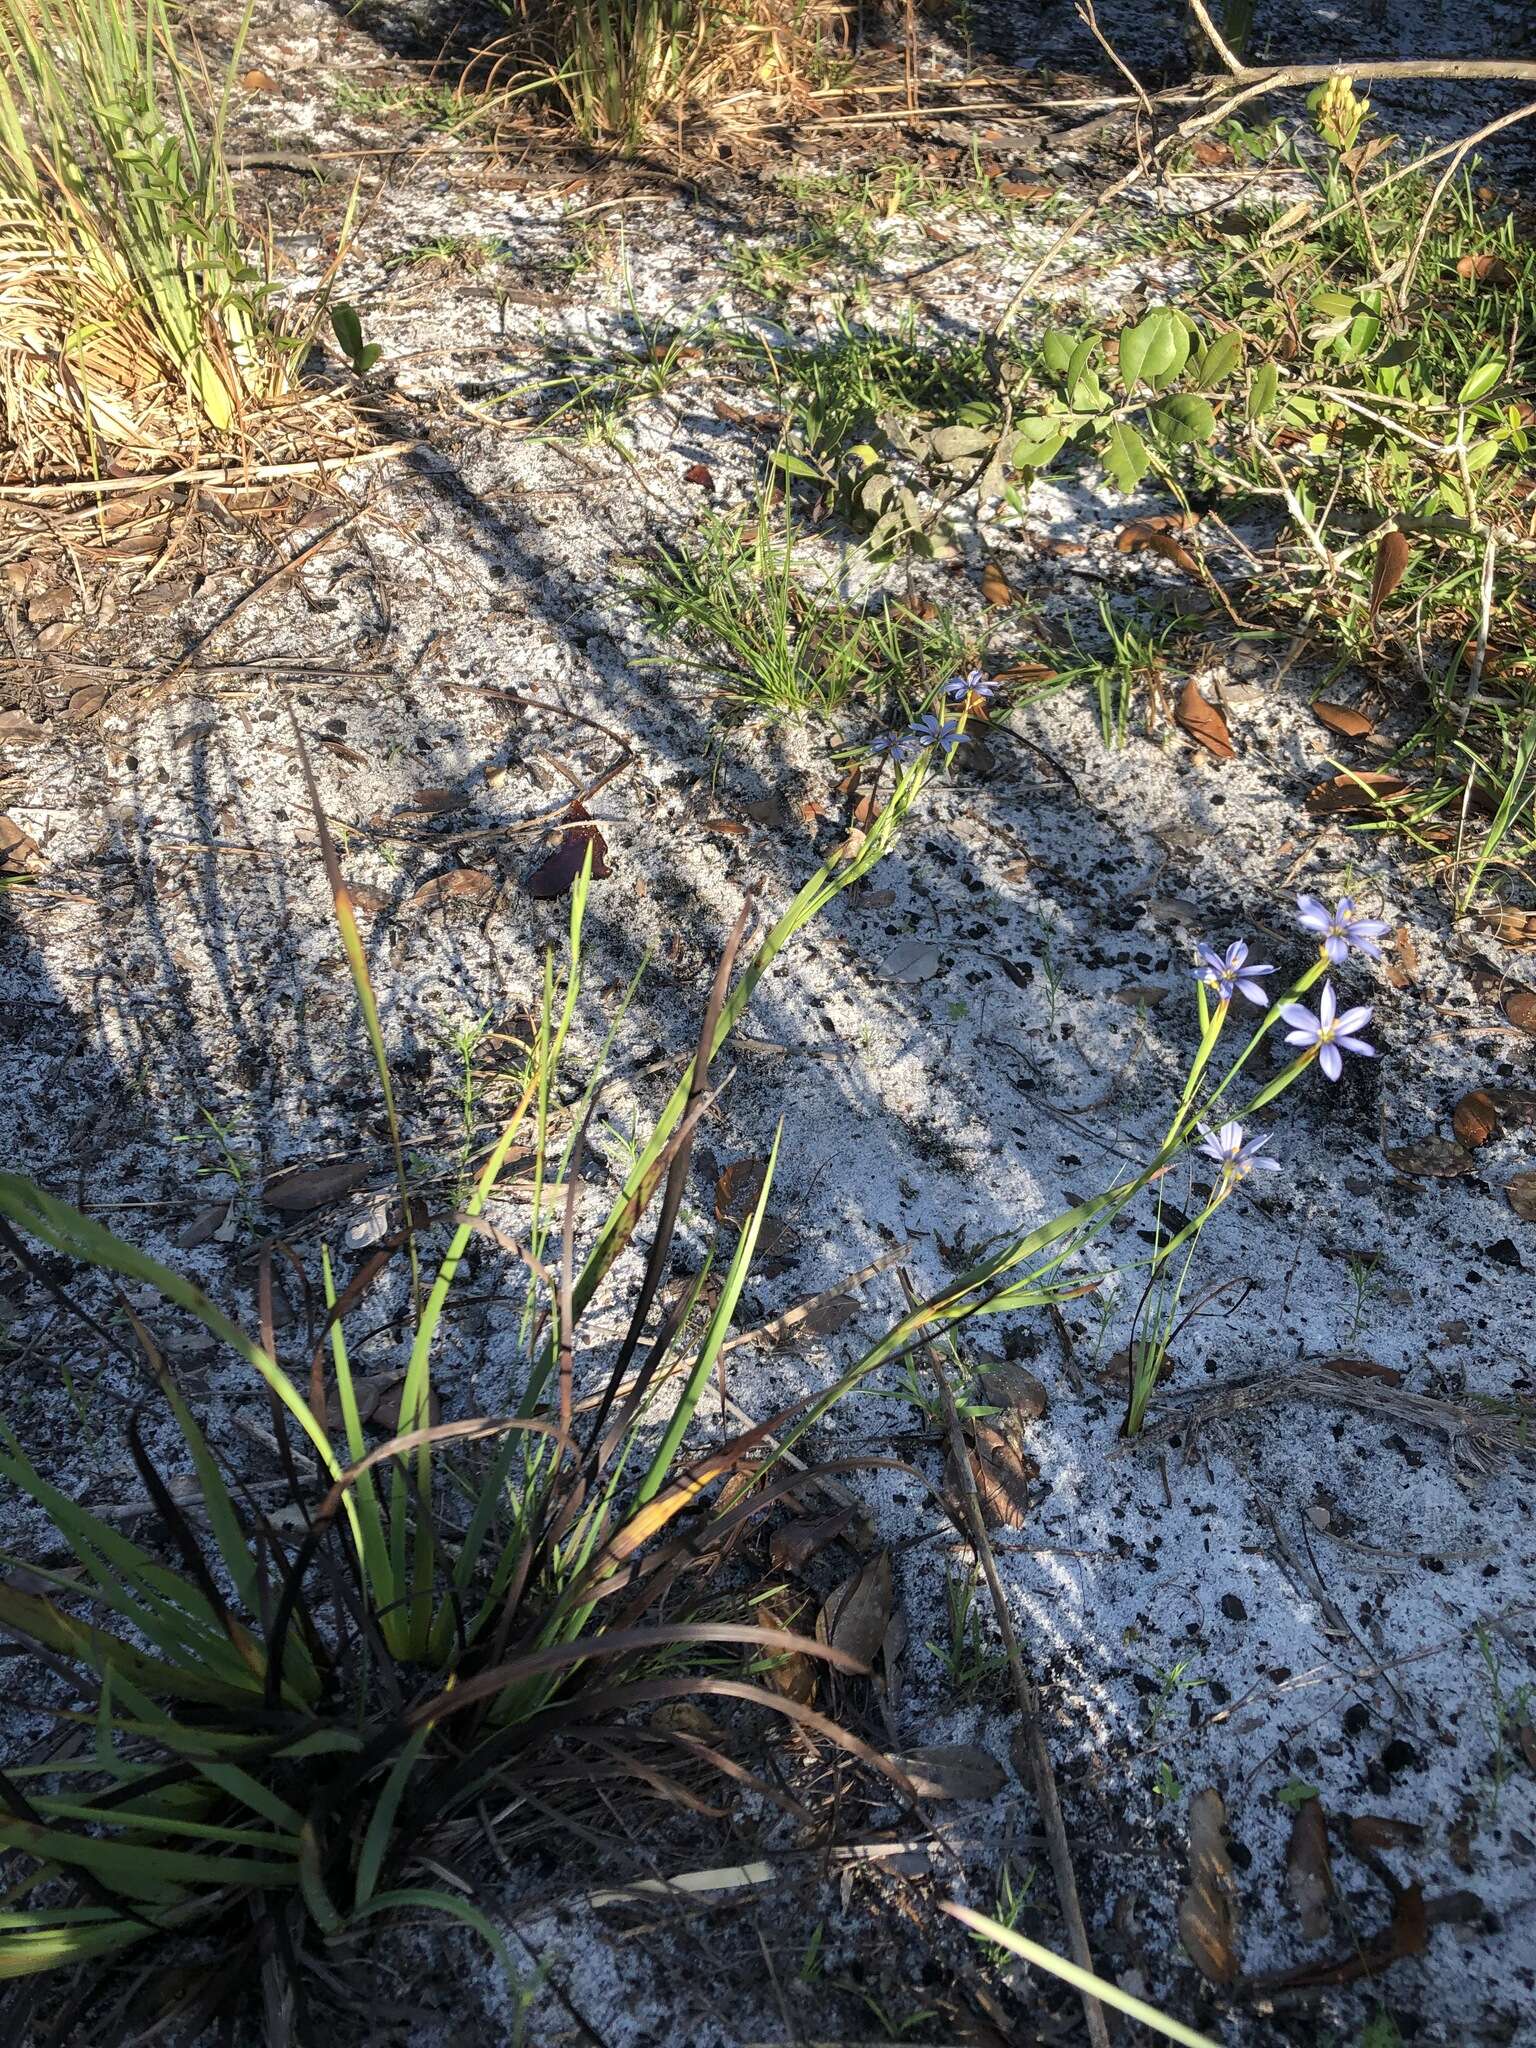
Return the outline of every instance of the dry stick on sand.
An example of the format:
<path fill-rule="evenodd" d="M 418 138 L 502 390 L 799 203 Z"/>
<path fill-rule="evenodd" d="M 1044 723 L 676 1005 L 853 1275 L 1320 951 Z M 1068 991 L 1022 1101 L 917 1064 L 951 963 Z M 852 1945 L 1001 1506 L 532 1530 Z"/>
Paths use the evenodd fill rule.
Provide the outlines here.
<path fill-rule="evenodd" d="M 968 1535 L 988 1585 L 1020 1713 L 1020 1730 L 1033 1784 L 1056 1889 L 1073 1961 L 1086 1971 L 1095 1972 L 1049 1748 L 1041 1724 L 1037 1691 L 1026 1670 L 982 1512 L 974 1474 L 962 1433 L 959 1416 L 937 1345 L 930 1344 L 926 1350 L 944 1405 L 951 1450 Z M 1111 2048 L 1103 2005 L 1086 1989 L 1081 1994 L 1091 2048 Z M 909 1307 L 916 1307 L 918 1299 L 905 1268 L 900 1276 Z"/>

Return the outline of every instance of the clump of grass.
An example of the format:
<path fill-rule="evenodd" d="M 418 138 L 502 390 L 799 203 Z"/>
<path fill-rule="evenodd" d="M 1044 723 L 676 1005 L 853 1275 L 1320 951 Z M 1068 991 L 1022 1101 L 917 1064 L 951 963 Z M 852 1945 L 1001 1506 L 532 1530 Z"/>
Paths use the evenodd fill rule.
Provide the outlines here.
<path fill-rule="evenodd" d="M 322 1319 L 285 1361 L 275 1332 L 271 1255 L 259 1272 L 257 1331 L 248 1332 L 188 1280 L 18 1174 L 0 1174 L 0 1238 L 36 1278 L 48 1279 L 27 1239 L 198 1321 L 267 1390 L 280 1471 L 281 1511 L 261 1511 L 225 1473 L 143 1317 L 126 1312 L 195 1481 L 196 1507 L 170 1484 L 135 1412 L 128 1445 L 165 1539 L 140 1541 L 71 1500 L 0 1423 L 0 1478 L 41 1508 L 74 1564 L 0 1586 L 0 1630 L 20 1639 L 89 1741 L 0 1771 L 0 1853 L 12 1867 L 0 1929 L 0 1977 L 78 1969 L 71 2025 L 124 1986 L 103 1965 L 145 1942 L 170 1946 L 193 1973 L 180 1982 L 205 2021 L 265 1975 L 268 2017 L 286 2011 L 310 2039 L 333 1980 L 305 1958 L 390 1912 L 442 1911 L 478 1932 L 513 1974 L 498 1932 L 469 1898 L 439 1881 L 445 1832 L 479 1833 L 491 1799 L 536 1817 L 541 1842 L 581 1805 L 583 1780 L 597 1774 L 709 1812 L 689 1783 L 701 1749 L 635 1714 L 695 1692 L 786 1716 L 904 1784 L 900 1772 L 806 1705 L 732 1674 L 742 1649 L 862 1669 L 843 1651 L 752 1620 L 750 1598 L 721 1597 L 716 1574 L 745 1525 L 804 1478 L 769 1475 L 771 1437 L 810 1407 L 810 1398 L 697 1456 L 684 1443 L 737 1309 L 768 1201 L 777 1143 L 740 1233 L 678 1287 L 667 1286 L 695 1136 L 715 1097 L 712 1066 L 758 981 L 793 934 L 884 853 L 924 777 L 916 768 L 868 833 L 812 878 L 731 983 L 749 915 L 745 911 L 715 973 L 695 1057 L 631 1161 L 615 1205 L 583 1257 L 577 1257 L 577 1193 L 602 1060 L 579 1095 L 568 1138 L 555 1142 L 561 1063 L 578 1003 L 591 856 L 572 893 L 568 966 L 547 961 L 540 1017 L 516 1102 L 456 1212 L 435 1231 L 419 1219 L 407 1184 L 379 1012 L 350 901 L 300 742 L 339 931 L 377 1069 L 400 1188 L 400 1228 L 344 1282 L 323 1247 L 311 1282 Z M 457 1276 L 474 1233 L 508 1244 L 489 1216 L 510 1157 L 533 1158 L 531 1213 L 508 1265 L 523 1278 L 515 1413 L 434 1420 L 434 1381 Z M 401 1263 L 389 1326 L 404 1328 L 405 1369 L 394 1433 L 372 1442 L 364 1430 L 350 1331 Z M 622 1287 L 628 1307 L 595 1375 L 577 1371 L 589 1310 Z M 651 1211 L 657 1220 L 637 1276 L 619 1264 Z M 429 1237 L 442 1246 L 429 1286 L 416 1281 Z"/>
<path fill-rule="evenodd" d="M 212 448 L 225 452 L 269 442 L 271 411 L 294 393 L 308 336 L 325 309 L 322 293 L 303 326 L 290 325 L 276 307 L 264 252 L 251 252 L 237 216 L 222 143 L 232 72 L 215 95 L 206 136 L 196 108 L 206 82 L 177 52 L 163 0 L 0 0 L 0 462 L 11 479 L 152 470 Z"/>
<path fill-rule="evenodd" d="M 501 0 L 516 27 L 511 46 L 495 69 L 543 86 L 584 140 L 636 150 L 650 126 L 665 116 L 679 121 L 713 109 L 722 94 L 734 89 L 792 91 L 802 79 L 820 77 L 846 33 L 845 9 L 826 0 Z"/>
<path fill-rule="evenodd" d="M 693 548 L 659 551 L 638 593 L 652 621 L 690 650 L 690 666 L 711 677 L 723 697 L 745 708 L 783 714 L 828 716 L 857 700 L 874 707 L 886 704 L 904 718 L 928 703 L 964 662 L 965 641 L 949 613 L 926 621 L 883 600 L 864 610 L 828 589 L 814 589 L 798 575 L 789 527 L 776 536 L 767 507 L 750 526 L 723 516 L 707 519 Z"/>

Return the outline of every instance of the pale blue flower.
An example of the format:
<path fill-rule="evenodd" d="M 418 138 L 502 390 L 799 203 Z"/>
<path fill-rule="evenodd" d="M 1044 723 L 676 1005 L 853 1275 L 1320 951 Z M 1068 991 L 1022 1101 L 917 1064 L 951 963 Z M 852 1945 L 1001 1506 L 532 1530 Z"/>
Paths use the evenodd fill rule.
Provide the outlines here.
<path fill-rule="evenodd" d="M 946 687 L 946 695 L 952 699 L 964 700 L 974 698 L 985 702 L 997 693 L 997 683 L 987 678 L 979 667 L 973 667 L 967 674 L 955 676 Z"/>
<path fill-rule="evenodd" d="M 1324 982 L 1317 1015 L 1299 1003 L 1286 1004 L 1281 1011 L 1282 1020 L 1293 1027 L 1286 1035 L 1286 1043 L 1316 1049 L 1320 1066 L 1330 1081 L 1338 1081 L 1342 1072 L 1341 1051 L 1374 1058 L 1376 1049 L 1356 1035 L 1372 1020 L 1372 1006 L 1357 1006 L 1339 1014 L 1330 982 Z"/>
<path fill-rule="evenodd" d="M 965 737 L 957 720 L 941 718 L 937 713 L 930 712 L 924 714 L 914 721 L 905 738 L 919 751 L 934 746 L 949 748 L 962 742 Z"/>
<path fill-rule="evenodd" d="M 1260 979 L 1277 971 L 1272 965 L 1248 962 L 1249 947 L 1246 942 L 1235 941 L 1222 956 L 1203 942 L 1197 948 L 1198 964 L 1193 971 L 1198 979 L 1224 1003 L 1230 1002 L 1235 991 L 1259 1007 L 1266 1007 L 1268 1000 Z"/>
<path fill-rule="evenodd" d="M 1226 1189 L 1245 1179 L 1254 1169 L 1272 1172 L 1281 1170 L 1279 1161 L 1261 1155 L 1269 1140 L 1262 1136 L 1246 1140 L 1243 1126 L 1235 1121 L 1223 1124 L 1214 1134 L 1206 1125 L 1199 1126 L 1205 1141 L 1196 1149 L 1206 1156 L 1216 1161 L 1221 1168 L 1221 1180 Z"/>
<path fill-rule="evenodd" d="M 1320 939 L 1324 953 L 1333 965 L 1343 964 L 1352 948 L 1376 960 L 1382 957 L 1380 946 L 1376 943 L 1390 928 L 1387 921 L 1360 916 L 1350 896 L 1341 897 L 1332 912 L 1319 898 L 1304 894 L 1297 897 L 1298 917 L 1302 928 Z"/>

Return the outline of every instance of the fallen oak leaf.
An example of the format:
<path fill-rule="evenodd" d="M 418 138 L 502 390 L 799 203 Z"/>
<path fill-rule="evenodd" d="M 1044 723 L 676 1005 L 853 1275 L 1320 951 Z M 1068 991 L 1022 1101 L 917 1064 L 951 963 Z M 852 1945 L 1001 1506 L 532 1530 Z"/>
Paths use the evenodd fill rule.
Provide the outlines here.
<path fill-rule="evenodd" d="M 426 881 L 408 899 L 406 908 L 419 911 L 435 908 L 450 901 L 480 900 L 495 893 L 496 884 L 494 876 L 483 870 L 462 867 L 450 869 Z"/>
<path fill-rule="evenodd" d="M 1385 1148 L 1384 1156 L 1390 1164 L 1400 1172 L 1411 1177 L 1452 1178 L 1472 1172 L 1477 1164 L 1474 1154 L 1462 1143 L 1431 1135 L 1402 1146 Z"/>
<path fill-rule="evenodd" d="M 1411 552 L 1407 537 L 1394 528 L 1382 536 L 1377 548 L 1369 595 L 1369 616 L 1374 623 L 1382 606 L 1400 584 L 1409 562 Z"/>
<path fill-rule="evenodd" d="M 1409 791 L 1411 785 L 1403 778 L 1387 772 L 1343 772 L 1314 787 L 1305 798 L 1305 809 L 1310 817 L 1318 818 L 1391 807 L 1393 800 Z"/>
<path fill-rule="evenodd" d="M 1311 705 L 1312 712 L 1321 724 L 1342 737 L 1353 739 L 1363 738 L 1374 732 L 1374 721 L 1366 715 L 1351 707 L 1335 704 L 1318 698 Z"/>
<path fill-rule="evenodd" d="M 1487 1090 L 1473 1090 L 1463 1096 L 1456 1104 L 1452 1116 L 1452 1125 L 1456 1140 L 1465 1148 L 1472 1149 L 1485 1145 L 1497 1132 L 1499 1125 L 1499 1108 L 1493 1096 Z"/>
<path fill-rule="evenodd" d="M 894 1597 L 890 1552 L 882 1551 L 830 1594 L 816 1617 L 815 1639 L 851 1656 L 872 1668 L 884 1644 L 893 1613 Z"/>
<path fill-rule="evenodd" d="M 1514 1027 L 1532 1037 L 1536 1037 L 1536 991 L 1517 989 L 1506 993 L 1501 1004 L 1504 1015 Z"/>
<path fill-rule="evenodd" d="M 1286 1867 L 1287 1889 L 1305 1940 L 1313 1943 L 1326 1938 L 1331 1922 L 1329 1903 L 1334 1893 L 1326 1823 L 1320 1798 L 1313 1797 L 1303 1800 L 1295 1809 L 1287 1850 Z"/>
<path fill-rule="evenodd" d="M 1201 694 L 1192 676 L 1186 682 L 1179 696 L 1174 714 L 1176 724 L 1201 747 L 1218 760 L 1234 759 L 1236 753 L 1224 714 Z"/>
<path fill-rule="evenodd" d="M 1458 260 L 1455 267 L 1457 275 L 1463 279 L 1493 288 L 1504 288 L 1516 283 L 1515 273 L 1505 259 L 1491 252 L 1467 253 Z"/>
<path fill-rule="evenodd" d="M 927 1744 L 889 1758 L 906 1775 L 919 1799 L 973 1801 L 994 1799 L 1006 1782 L 1005 1768 L 989 1750 L 977 1744 Z"/>
<path fill-rule="evenodd" d="M 1420 1885 L 1412 1883 L 1399 1892 L 1388 1928 L 1353 1952 L 1330 1961 L 1303 1965 L 1292 1971 L 1247 1980 L 1246 1989 L 1255 1993 L 1335 1988 L 1380 1975 L 1398 1961 L 1424 1954 L 1428 1944 L 1428 1917 Z"/>
<path fill-rule="evenodd" d="M 539 900 L 554 900 L 567 895 L 580 874 L 590 845 L 592 856 L 591 874 L 594 880 L 606 879 L 612 872 L 607 856 L 607 844 L 599 828 L 589 821 L 589 814 L 579 800 L 573 802 L 565 814 L 566 826 L 556 847 L 529 876 L 525 886 L 532 897 Z"/>
<path fill-rule="evenodd" d="M 1189 1877 L 1178 1907 L 1179 1934 L 1187 1953 L 1210 1983 L 1231 1987 L 1238 1977 L 1236 1881 L 1225 1837 L 1226 1812 L 1220 1794 L 1212 1787 L 1195 1794 L 1189 1809 Z"/>
<path fill-rule="evenodd" d="M 982 570 L 980 580 L 980 591 L 987 604 L 999 607 L 1006 607 L 1023 602 L 1022 595 L 1011 583 L 999 565 L 994 561 L 987 561 Z"/>

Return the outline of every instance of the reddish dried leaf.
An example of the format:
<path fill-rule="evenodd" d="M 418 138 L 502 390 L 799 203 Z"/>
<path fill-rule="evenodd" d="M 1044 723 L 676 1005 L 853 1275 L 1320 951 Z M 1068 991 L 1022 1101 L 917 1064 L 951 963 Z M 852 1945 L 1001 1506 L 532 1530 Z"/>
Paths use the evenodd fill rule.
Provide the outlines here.
<path fill-rule="evenodd" d="M 1509 992 L 1504 996 L 1501 1007 L 1509 1022 L 1521 1031 L 1536 1038 L 1536 991 L 1517 989 Z"/>
<path fill-rule="evenodd" d="M 1329 1903 L 1333 1888 L 1326 1822 L 1320 1799 L 1313 1797 L 1302 1801 L 1295 1810 L 1287 1851 L 1287 1889 L 1305 1940 L 1315 1942 L 1326 1938 L 1330 1925 Z"/>
<path fill-rule="evenodd" d="M 355 1188 L 368 1174 L 368 1162 L 360 1158 L 330 1160 L 311 1166 L 297 1166 L 283 1169 L 269 1177 L 262 1187 L 262 1199 L 265 1205 L 285 1213 L 300 1213 L 322 1206 Z"/>
<path fill-rule="evenodd" d="M 1494 1136 L 1498 1128 L 1499 1118 L 1497 1105 L 1486 1090 L 1474 1090 L 1463 1096 L 1456 1104 L 1452 1116 L 1453 1131 L 1460 1144 L 1470 1149 L 1482 1146 Z"/>
<path fill-rule="evenodd" d="M 1378 1976 L 1400 1960 L 1423 1954 L 1428 1944 L 1428 1920 L 1421 1888 L 1416 1882 L 1405 1887 L 1395 1901 L 1392 1919 L 1386 1930 L 1348 1954 L 1329 1962 L 1303 1966 L 1290 1972 L 1249 1980 L 1249 1989 L 1262 1993 L 1284 1990 L 1306 1990 L 1337 1987 Z"/>
<path fill-rule="evenodd" d="M 1422 1825 L 1388 1816 L 1365 1815 L 1352 1818 L 1348 1825 L 1348 1839 L 1350 1847 L 1357 1852 L 1371 1852 L 1400 1847 L 1418 1848 L 1426 1837 Z"/>
<path fill-rule="evenodd" d="M 1196 161 L 1204 166 L 1213 168 L 1231 166 L 1234 160 L 1232 146 L 1226 142 L 1209 138 L 1199 138 L 1193 145 L 1192 153 Z"/>
<path fill-rule="evenodd" d="M 408 900 L 407 908 L 418 911 L 434 908 L 449 901 L 481 900 L 495 893 L 496 884 L 494 876 L 485 871 L 468 868 L 455 868 L 431 878 L 420 886 Z"/>
<path fill-rule="evenodd" d="M 860 1511 L 855 1505 L 851 1505 L 823 1516 L 797 1519 L 784 1524 L 774 1531 L 770 1541 L 770 1559 L 774 1569 L 780 1571 L 801 1569 L 826 1546 L 843 1536 L 859 1519 Z"/>
<path fill-rule="evenodd" d="M 930 1800 L 978 1801 L 995 1798 L 1007 1782 L 1004 1767 L 989 1750 L 976 1744 L 929 1744 L 891 1757 L 891 1761 L 907 1775 L 918 1797 Z"/>
<path fill-rule="evenodd" d="M 997 180 L 995 191 L 1004 198 L 1019 201 L 1045 201 L 1055 197 L 1058 188 L 1040 182 L 1002 177 Z"/>
<path fill-rule="evenodd" d="M 1374 621 L 1383 605 L 1400 583 L 1408 565 L 1411 551 L 1406 537 L 1395 529 L 1383 535 L 1378 545 L 1370 589 L 1369 606 L 1370 616 Z"/>
<path fill-rule="evenodd" d="M 1216 759 L 1234 759 L 1235 751 L 1226 720 L 1221 711 L 1202 696 L 1194 681 L 1191 677 L 1186 682 L 1179 696 L 1174 715 L 1178 726 Z"/>
<path fill-rule="evenodd" d="M 701 462 L 696 462 L 687 467 L 683 473 L 683 482 L 701 488 L 710 493 L 714 491 L 714 478 L 709 468 Z"/>
<path fill-rule="evenodd" d="M 1384 1157 L 1400 1172 L 1414 1177 L 1451 1178 L 1472 1172 L 1476 1165 L 1475 1157 L 1463 1144 L 1434 1135 L 1430 1135 L 1403 1146 L 1387 1148 Z"/>
<path fill-rule="evenodd" d="M 1034 1488 L 1040 1477 L 1040 1464 L 1024 1450 L 1022 1419 L 1011 1411 L 976 1421 L 971 1426 L 967 1456 L 985 1527 L 1017 1529 L 1025 1524 L 1034 1504 Z M 950 1491 L 961 1496 L 966 1491 L 964 1475 L 956 1469 L 952 1451 L 946 1476 Z"/>
<path fill-rule="evenodd" d="M 718 1176 L 715 1194 L 715 1213 L 717 1221 L 739 1223 L 749 1215 L 761 1192 L 767 1171 L 767 1160 L 760 1157 L 745 1157 L 728 1165 Z"/>
<path fill-rule="evenodd" d="M 1463 255 L 1456 264 L 1456 274 L 1465 280 L 1472 281 L 1490 288 L 1503 288 L 1511 286 L 1516 282 L 1515 274 L 1505 258 L 1490 252 Z"/>
<path fill-rule="evenodd" d="M 1367 1379 L 1394 1387 L 1401 1386 L 1404 1381 L 1403 1372 L 1382 1366 L 1371 1360 L 1351 1357 L 1338 1357 L 1324 1362 L 1324 1369 L 1346 1377 Z"/>
<path fill-rule="evenodd" d="M 1312 818 L 1341 815 L 1388 807 L 1393 799 L 1407 791 L 1410 786 L 1405 779 L 1385 771 L 1338 775 L 1314 787 L 1305 798 L 1305 808 Z"/>
<path fill-rule="evenodd" d="M 526 886 L 529 894 L 539 900 L 553 900 L 567 895 L 581 872 L 589 844 L 592 849 L 592 876 L 594 880 L 607 878 L 612 872 L 607 857 L 607 844 L 599 828 L 590 822 L 584 806 L 579 801 L 572 804 L 566 814 L 568 824 L 555 848 L 529 877 Z"/>
<path fill-rule="evenodd" d="M 1487 917 L 1483 922 L 1490 935 L 1502 943 L 1515 948 L 1536 947 L 1536 912 L 1526 912 L 1514 909 L 1504 909 Z"/>
<path fill-rule="evenodd" d="M 1319 722 L 1332 731 L 1346 738 L 1364 738 L 1374 730 L 1374 721 L 1358 710 L 1319 699 L 1314 701 L 1311 708 Z"/>
<path fill-rule="evenodd" d="M 1189 1808 L 1189 1877 L 1179 1905 L 1178 1922 L 1182 1944 L 1204 1976 L 1214 1984 L 1229 1988 L 1238 1977 L 1236 1883 L 1225 1836 L 1225 1807 L 1217 1790 L 1208 1788 L 1194 1795 Z"/>
<path fill-rule="evenodd" d="M 250 69 L 240 75 L 239 82 L 241 90 L 249 94 L 257 94 L 274 92 L 278 89 L 276 81 L 262 69 Z"/>
<path fill-rule="evenodd" d="M 984 565 L 980 580 L 981 594 L 988 604 L 998 607 L 1006 607 L 1021 602 L 1021 596 L 995 561 L 989 561 Z"/>
<path fill-rule="evenodd" d="M 894 1598 L 890 1552 L 881 1551 L 828 1597 L 818 1615 L 815 1627 L 816 1638 L 872 1667 L 884 1643 L 893 1612 Z"/>
<path fill-rule="evenodd" d="M 1190 528 L 1198 524 L 1198 515 L 1178 513 L 1146 515 L 1126 522 L 1117 533 L 1115 545 L 1118 552 L 1125 553 L 1135 552 L 1151 544 L 1156 538 Z"/>

